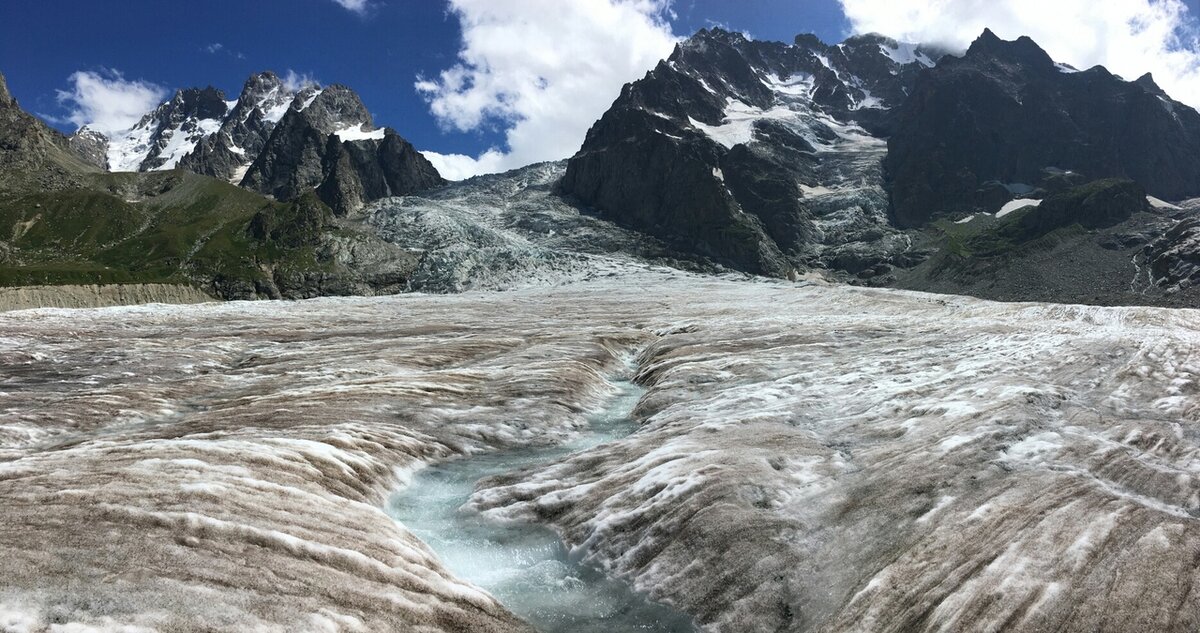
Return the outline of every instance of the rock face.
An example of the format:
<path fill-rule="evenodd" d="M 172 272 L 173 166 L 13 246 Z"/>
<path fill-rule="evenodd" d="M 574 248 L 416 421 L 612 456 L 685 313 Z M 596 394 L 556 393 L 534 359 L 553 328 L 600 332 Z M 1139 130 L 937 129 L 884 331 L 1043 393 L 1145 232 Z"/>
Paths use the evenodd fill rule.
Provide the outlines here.
<path fill-rule="evenodd" d="M 318 188 L 322 199 L 342 216 L 358 210 L 366 202 L 393 195 L 402 195 L 442 184 L 443 180 L 428 161 L 394 131 L 375 128 L 367 109 L 353 90 L 337 85 L 322 88 L 314 84 L 292 88 L 271 71 L 250 76 L 236 101 L 225 101 L 224 93 L 214 88 L 181 90 L 128 131 L 110 138 L 84 126 L 69 140 L 73 151 L 89 164 L 113 171 L 152 171 L 178 168 L 242 185 L 281 200 L 292 200 L 308 189 Z"/>
<path fill-rule="evenodd" d="M 67 138 L 24 111 L 9 91 L 4 76 L 0 74 L 0 191 L 32 189 L 53 190 L 78 184 L 80 174 L 95 170 L 77 155 Z"/>
<path fill-rule="evenodd" d="M 888 143 L 886 165 L 895 219 L 900 226 L 917 227 L 941 215 L 995 210 L 995 194 L 999 187 L 1039 183 L 1046 168 L 1079 172 L 1090 178 L 1129 177 L 1159 199 L 1177 200 L 1200 193 L 1200 113 L 1170 98 L 1146 75 L 1134 82 L 1126 82 L 1100 67 L 1080 72 L 1056 63 L 1028 37 L 1005 42 L 987 30 L 961 58 L 948 57 L 917 79 L 910 96 L 899 109 Z"/>
<path fill-rule="evenodd" d="M 837 46 L 827 46 L 811 35 L 797 37 L 794 44 L 749 41 L 740 34 L 715 29 L 699 31 L 642 79 L 626 86 L 612 107 L 591 129 L 580 151 L 569 161 L 560 192 L 598 210 L 603 216 L 745 271 L 782 276 L 797 266 L 825 266 L 858 272 L 875 266 L 903 264 L 911 256 L 905 239 L 887 225 L 887 203 L 879 170 L 885 143 L 871 134 L 885 134 L 892 125 L 891 108 L 897 106 L 920 70 L 933 65 L 938 52 L 872 35 L 852 38 Z"/>
<path fill-rule="evenodd" d="M 444 181 L 433 166 L 408 142 L 390 129 L 385 128 L 382 140 L 374 138 L 350 141 L 344 141 L 335 134 L 328 138 L 322 166 L 325 177 L 317 189 L 317 195 L 331 207 L 344 215 L 359 209 L 368 202 L 388 197 L 405 195 L 441 185 Z"/>
<path fill-rule="evenodd" d="M 1106 179 L 1096 181 L 1049 195 L 1045 199 L 1006 214 L 997 225 L 970 240 L 968 245 L 973 254 L 985 256 L 1004 255 L 1013 248 L 1047 235 L 1056 230 L 1074 226 L 1086 229 L 1097 229 L 1111 227 L 1130 219 L 1134 214 L 1151 210 L 1145 192 L 1139 184 L 1129 180 Z"/>
<path fill-rule="evenodd" d="M 276 74 L 269 71 L 253 75 L 247 80 L 236 103 L 229 112 L 217 133 L 207 136 L 198 142 L 194 150 L 181 159 L 179 166 L 194 172 L 238 183 L 253 160 L 261 151 L 271 132 L 290 107 L 296 96 Z"/>
<path fill-rule="evenodd" d="M 280 199 L 294 198 L 303 190 L 318 186 L 324 178 L 323 161 L 328 139 L 336 130 L 369 124 L 370 116 L 365 107 L 353 92 L 340 86 L 331 86 L 317 94 L 307 107 L 301 102 L 298 108 L 290 109 L 280 120 L 242 181 L 243 186 Z"/>
<path fill-rule="evenodd" d="M 1189 218 L 1181 221 L 1144 249 L 1146 259 L 1149 264 L 1149 274 L 1151 283 L 1169 292 L 1173 293 L 1193 287 L 1200 281 L 1200 219 Z"/>
<path fill-rule="evenodd" d="M 340 215 L 347 215 L 359 209 L 366 202 L 395 195 L 402 195 L 442 184 L 443 180 L 432 165 L 407 142 L 392 130 L 376 129 L 368 112 L 356 93 L 346 87 L 334 85 L 317 92 L 310 96 L 298 95 L 293 106 L 278 123 L 242 182 L 243 186 L 280 199 L 292 199 L 307 189 L 316 188 L 319 196 Z"/>

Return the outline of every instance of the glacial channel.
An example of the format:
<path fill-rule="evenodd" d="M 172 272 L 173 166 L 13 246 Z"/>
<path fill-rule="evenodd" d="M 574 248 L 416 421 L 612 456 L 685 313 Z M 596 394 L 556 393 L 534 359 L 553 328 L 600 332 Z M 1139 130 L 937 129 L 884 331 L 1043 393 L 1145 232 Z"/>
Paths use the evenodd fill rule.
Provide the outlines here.
<path fill-rule="evenodd" d="M 504 523 L 491 520 L 465 506 L 480 479 L 527 468 L 627 436 L 638 427 L 629 416 L 644 390 L 631 382 L 620 382 L 620 391 L 606 409 L 590 418 L 590 428 L 573 442 L 558 446 L 501 451 L 452 460 L 422 470 L 389 501 L 389 513 L 432 548 L 446 566 L 459 577 L 487 590 L 511 611 L 543 633 L 605 633 L 616 631 L 692 632 L 696 630 L 690 618 L 639 593 L 626 582 L 612 577 L 574 555 L 551 529 L 537 525 Z"/>

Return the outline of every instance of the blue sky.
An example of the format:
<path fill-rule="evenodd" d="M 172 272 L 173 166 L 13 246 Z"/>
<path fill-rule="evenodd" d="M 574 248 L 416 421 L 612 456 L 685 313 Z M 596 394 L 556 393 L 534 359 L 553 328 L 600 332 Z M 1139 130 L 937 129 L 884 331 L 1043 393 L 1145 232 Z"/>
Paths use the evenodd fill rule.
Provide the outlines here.
<path fill-rule="evenodd" d="M 503 132 L 494 125 L 476 131 L 462 132 L 442 129 L 430 113 L 428 104 L 412 87 L 418 75 L 433 76 L 452 65 L 460 48 L 460 23 L 441 0 L 387 0 L 374 3 L 362 16 L 327 0 L 212 0 L 185 2 L 154 0 L 87 1 L 79 0 L 41 0 L 37 2 L 5 2 L 0 23 L 0 70 L 6 77 L 11 91 L 28 111 L 62 116 L 55 91 L 68 88 L 68 76 L 79 70 L 116 69 L 127 79 L 140 79 L 170 89 L 211 84 L 226 91 L 232 100 L 249 73 L 267 69 L 310 74 L 323 83 L 343 83 L 357 90 L 380 124 L 393 127 L 420 147 L 444 152 L 474 154 L 504 141 Z M 750 32 L 761 39 L 787 39 L 804 30 L 838 41 L 846 27 L 836 0 L 753 0 L 746 2 L 700 0 L 675 3 L 671 27 L 681 35 L 715 23 Z M 67 122 L 56 126 L 68 132 L 75 127 Z"/>
<path fill-rule="evenodd" d="M 140 106 L 181 87 L 214 85 L 234 99 L 248 74 L 267 69 L 305 74 L 325 84 L 343 83 L 357 90 L 379 124 L 393 127 L 426 153 L 444 175 L 453 178 L 567 157 L 578 148 L 588 127 L 603 113 L 625 82 L 636 79 L 668 53 L 676 40 L 712 24 L 747 32 L 757 39 L 790 41 L 797 33 L 812 32 L 831 44 L 852 33 L 879 32 L 906 41 L 938 43 L 962 49 L 987 26 L 1006 39 L 1029 34 L 1057 59 L 1084 69 L 1098 63 L 1127 78 L 1153 71 L 1159 84 L 1183 102 L 1200 106 L 1200 0 L 749 0 L 11 0 L 0 5 L 0 71 L 23 106 L 69 132 L 75 127 L 67 119 L 91 121 L 96 105 L 120 122 L 153 106 Z M 61 104 L 58 91 L 77 89 L 80 71 L 108 81 L 110 90 Z"/>

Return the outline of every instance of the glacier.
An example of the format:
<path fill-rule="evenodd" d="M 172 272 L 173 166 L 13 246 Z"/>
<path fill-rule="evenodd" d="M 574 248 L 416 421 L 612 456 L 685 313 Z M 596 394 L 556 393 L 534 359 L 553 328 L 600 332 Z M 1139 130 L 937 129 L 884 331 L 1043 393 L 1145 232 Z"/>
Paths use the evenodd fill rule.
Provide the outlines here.
<path fill-rule="evenodd" d="M 533 523 L 554 529 L 573 557 L 692 617 L 704 631 L 905 631 L 1013 628 L 1031 630 L 1191 630 L 1197 626 L 1195 559 L 1200 552 L 1197 375 L 1200 371 L 1200 313 L 1190 310 L 990 302 L 967 297 L 694 274 L 612 261 L 604 274 L 498 292 L 70 310 L 52 309 L 0 313 L 0 626 L 8 630 L 179 631 L 530 631 L 494 595 L 454 573 L 412 530 L 388 515 L 388 498 L 419 481 L 421 469 L 476 455 L 563 445 L 579 439 L 629 378 L 646 389 L 632 412 L 638 428 L 626 437 L 480 481 L 464 509 L 501 523 Z"/>

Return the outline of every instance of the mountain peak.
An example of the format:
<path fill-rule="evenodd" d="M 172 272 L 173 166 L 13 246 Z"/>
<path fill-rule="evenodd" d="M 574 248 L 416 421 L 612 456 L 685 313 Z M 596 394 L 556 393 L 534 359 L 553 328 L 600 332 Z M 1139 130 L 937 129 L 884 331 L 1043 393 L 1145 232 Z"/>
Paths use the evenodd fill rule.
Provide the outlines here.
<path fill-rule="evenodd" d="M 14 101 L 7 87 L 6 81 L 2 73 L 0 73 L 0 105 L 11 105 Z"/>
<path fill-rule="evenodd" d="M 1014 40 L 1004 40 L 999 37 L 989 28 L 985 28 L 982 34 L 971 44 L 966 53 L 965 57 L 990 57 L 998 60 L 1014 62 L 1033 68 L 1054 69 L 1054 63 L 1053 59 L 1031 38 L 1023 35 Z"/>
<path fill-rule="evenodd" d="M 803 33 L 795 36 L 793 43 L 794 46 L 811 50 L 819 50 L 824 49 L 828 46 L 813 33 Z"/>
<path fill-rule="evenodd" d="M 284 82 L 273 72 L 269 70 L 253 74 L 244 82 L 241 95 L 250 97 L 266 95 L 272 90 L 283 88 Z"/>
<path fill-rule="evenodd" d="M 1132 82 L 1154 95 L 1166 97 L 1167 93 L 1155 82 L 1152 73 L 1148 72 Z"/>

